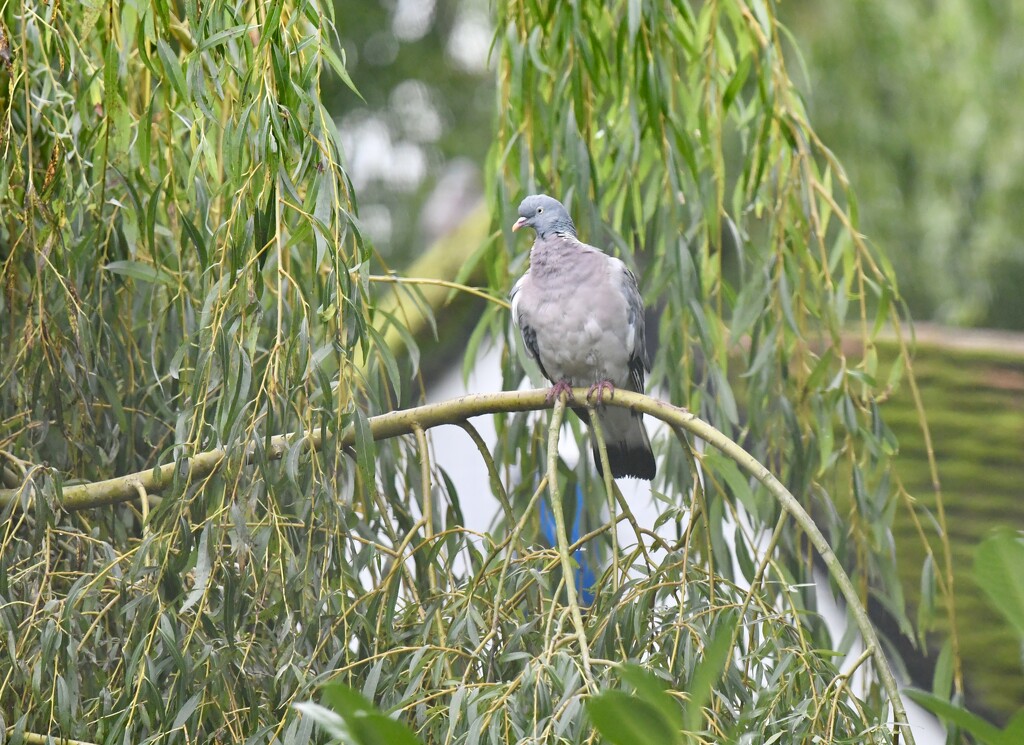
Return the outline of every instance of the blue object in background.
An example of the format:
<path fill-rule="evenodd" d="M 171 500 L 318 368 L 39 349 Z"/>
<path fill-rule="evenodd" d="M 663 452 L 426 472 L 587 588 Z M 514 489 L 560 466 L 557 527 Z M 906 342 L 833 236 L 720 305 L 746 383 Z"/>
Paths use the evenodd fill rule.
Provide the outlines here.
<path fill-rule="evenodd" d="M 575 578 L 575 585 L 581 604 L 588 605 L 592 604 L 595 596 L 594 589 L 596 582 L 596 574 L 588 558 L 587 547 L 583 546 L 574 551 L 573 557 L 577 563 L 577 567 L 574 572 Z M 552 546 L 557 546 L 556 524 L 554 518 L 553 512 L 546 496 L 539 503 L 539 516 L 541 530 L 547 542 Z M 575 488 L 576 501 L 572 525 L 569 528 L 568 541 L 570 545 L 578 540 L 583 533 L 583 491 L 578 483 Z"/>

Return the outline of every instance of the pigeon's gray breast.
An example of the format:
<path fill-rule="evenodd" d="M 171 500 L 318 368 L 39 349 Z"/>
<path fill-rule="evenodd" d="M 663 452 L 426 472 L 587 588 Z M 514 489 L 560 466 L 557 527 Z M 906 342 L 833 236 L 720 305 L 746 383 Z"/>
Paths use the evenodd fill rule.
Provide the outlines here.
<path fill-rule="evenodd" d="M 520 301 L 525 322 L 536 334 L 537 355 L 547 375 L 554 380 L 566 379 L 574 385 L 587 385 L 608 379 L 618 386 L 625 386 L 628 380 L 631 347 L 628 301 L 616 280 L 617 260 L 572 239 L 557 239 L 537 242 L 552 244 L 536 246 L 531 261 L 529 291 Z"/>

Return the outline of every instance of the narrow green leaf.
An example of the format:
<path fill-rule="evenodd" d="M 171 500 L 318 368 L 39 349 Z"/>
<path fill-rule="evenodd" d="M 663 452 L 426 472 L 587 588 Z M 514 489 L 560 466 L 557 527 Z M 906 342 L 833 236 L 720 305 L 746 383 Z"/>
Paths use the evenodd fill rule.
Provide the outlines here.
<path fill-rule="evenodd" d="M 114 45 L 109 45 L 105 56 L 104 69 L 104 107 L 107 118 L 107 125 L 111 128 L 112 136 L 110 141 L 113 153 L 119 155 L 127 153 L 131 135 L 131 119 L 124 99 L 120 91 L 122 87 L 119 75 L 119 49 Z"/>
<path fill-rule="evenodd" d="M 321 53 L 331 67 L 346 86 L 361 99 L 365 101 L 356 87 L 347 70 L 344 60 L 338 56 L 329 44 L 322 44 L 320 48 Z"/>
<path fill-rule="evenodd" d="M 633 43 L 640 27 L 642 12 L 642 0 L 628 0 L 627 23 L 628 34 L 631 43 Z"/>
<path fill-rule="evenodd" d="M 188 216 L 183 214 L 180 217 L 183 230 L 181 238 L 181 244 L 183 249 L 185 245 L 186 236 L 195 249 L 200 261 L 200 266 L 204 269 L 209 266 L 209 257 L 205 240 Z"/>
<path fill-rule="evenodd" d="M 203 528 L 198 545 L 196 549 L 197 555 L 193 581 L 193 587 L 186 598 L 179 612 L 183 614 L 200 600 L 205 593 L 212 569 L 210 553 L 208 546 L 210 523 L 206 523 Z"/>
<path fill-rule="evenodd" d="M 947 639 L 943 644 L 937 657 L 935 669 L 933 673 L 932 690 L 935 695 L 947 700 L 952 694 L 952 689 L 954 666 L 953 650 L 951 641 Z"/>
<path fill-rule="evenodd" d="M 933 555 L 927 554 L 922 565 L 920 585 L 920 598 L 917 611 L 917 630 L 919 642 L 924 643 L 926 633 L 932 629 L 935 616 L 936 581 Z"/>
<path fill-rule="evenodd" d="M 586 711 L 594 727 L 600 732 L 601 736 L 613 745 L 671 745 L 681 742 L 680 729 L 667 720 L 659 709 L 640 697 L 627 694 L 621 691 L 610 690 L 592 697 L 586 701 Z"/>
<path fill-rule="evenodd" d="M 667 682 L 650 671 L 636 664 L 626 663 L 616 669 L 616 673 L 620 679 L 632 685 L 637 696 L 658 709 L 668 722 L 680 721 L 682 710 L 679 704 L 667 691 L 669 686 Z"/>
<path fill-rule="evenodd" d="M 751 514 L 756 514 L 757 510 L 749 477 L 741 471 L 738 465 L 735 461 L 715 450 L 705 453 L 704 462 L 717 479 L 724 481 L 732 498 L 738 500 Z"/>
<path fill-rule="evenodd" d="M 202 53 L 221 44 L 242 36 L 254 28 L 254 26 L 248 25 L 236 25 L 221 30 L 202 39 L 198 47 L 198 52 Z"/>
<path fill-rule="evenodd" d="M 728 109 L 742 88 L 748 76 L 753 63 L 753 56 L 749 54 L 742 58 L 735 73 L 732 78 L 723 95 L 723 108 Z"/>
<path fill-rule="evenodd" d="M 110 407 L 118 426 L 123 430 L 127 430 L 129 425 L 122 403 L 121 396 L 114 382 L 105 376 L 99 376 L 98 381 L 103 390 L 106 402 Z"/>
<path fill-rule="evenodd" d="M 201 689 L 188 699 L 178 712 L 171 727 L 172 731 L 178 729 L 184 726 L 192 716 L 205 695 L 205 691 Z"/>
<path fill-rule="evenodd" d="M 154 265 L 132 260 L 123 260 L 109 263 L 103 268 L 112 273 L 121 275 L 145 282 L 165 285 L 173 288 L 177 283 L 173 275 Z"/>
<path fill-rule="evenodd" d="M 164 69 L 165 73 L 170 80 L 172 86 L 184 102 L 189 100 L 185 83 L 185 79 L 182 68 L 177 56 L 167 43 L 161 38 L 157 43 L 157 51 Z"/>
<path fill-rule="evenodd" d="M 831 370 L 832 366 L 835 361 L 835 352 L 833 347 L 829 346 L 824 351 L 808 377 L 804 386 L 805 391 L 815 391 L 819 389 L 827 373 Z"/>
<path fill-rule="evenodd" d="M 726 611 L 719 616 L 714 634 L 704 649 L 704 656 L 691 678 L 689 686 L 689 699 L 686 703 L 684 719 L 687 731 L 694 732 L 703 728 L 703 708 L 711 697 L 713 688 L 721 678 L 727 665 L 732 648 L 732 638 L 739 620 L 736 612 Z"/>
<path fill-rule="evenodd" d="M 310 718 L 316 725 L 340 742 L 345 743 L 359 743 L 354 738 L 344 718 L 337 713 L 322 705 L 309 701 L 295 703 L 293 707 L 305 716 Z"/>
<path fill-rule="evenodd" d="M 84 12 L 83 17 L 81 22 L 83 30 L 88 33 L 94 28 L 100 14 L 107 5 L 101 0 L 86 0 L 83 2 Z"/>
<path fill-rule="evenodd" d="M 1024 640 L 1024 538 L 1021 533 L 1003 528 L 986 537 L 975 551 L 974 576 L 976 582 L 988 596 L 992 604 L 1016 630 Z"/>
<path fill-rule="evenodd" d="M 405 725 L 382 714 L 364 697 L 358 691 L 339 683 L 325 685 L 322 690 L 324 701 L 343 723 L 343 727 L 337 730 L 346 734 L 340 736 L 341 741 L 350 745 L 419 745 L 419 741 Z M 330 717 L 323 717 L 323 712 L 318 712 L 318 721 L 338 721 Z"/>
<path fill-rule="evenodd" d="M 354 410 L 355 444 L 358 468 L 368 488 L 372 489 L 375 482 L 376 445 L 373 439 L 368 419 L 361 409 Z"/>
<path fill-rule="evenodd" d="M 913 701 L 942 719 L 953 723 L 975 736 L 988 745 L 1019 745 L 1019 741 L 1010 741 L 998 728 L 976 715 L 966 710 L 932 694 L 918 689 L 909 688 L 904 690 L 904 694 Z"/>
<path fill-rule="evenodd" d="M 375 354 L 377 358 L 384 368 L 389 383 L 395 392 L 395 399 L 402 401 L 402 379 L 397 360 L 383 336 L 372 326 L 368 326 L 366 330 L 373 341 Z"/>

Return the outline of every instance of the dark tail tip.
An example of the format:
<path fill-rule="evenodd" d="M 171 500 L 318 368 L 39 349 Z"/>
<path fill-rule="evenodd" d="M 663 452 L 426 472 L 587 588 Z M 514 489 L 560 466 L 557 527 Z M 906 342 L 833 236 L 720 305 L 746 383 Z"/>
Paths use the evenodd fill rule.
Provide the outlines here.
<path fill-rule="evenodd" d="M 607 443 L 607 452 L 613 478 L 636 478 L 650 481 L 656 476 L 656 463 L 652 451 L 644 447 L 638 447 L 628 448 L 625 443 Z M 595 443 L 593 447 L 593 454 L 598 473 L 603 477 L 603 470 L 598 449 Z"/>

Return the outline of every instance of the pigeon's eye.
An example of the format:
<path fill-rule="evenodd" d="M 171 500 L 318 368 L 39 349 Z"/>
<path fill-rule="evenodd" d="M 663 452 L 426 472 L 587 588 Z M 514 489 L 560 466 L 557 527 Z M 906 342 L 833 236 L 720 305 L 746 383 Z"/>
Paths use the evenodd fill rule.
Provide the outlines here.
<path fill-rule="evenodd" d="M 543 212 L 543 208 L 542 207 L 538 207 L 537 212 L 539 214 Z"/>

